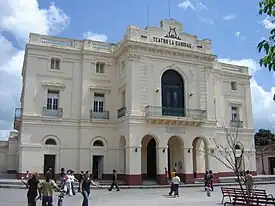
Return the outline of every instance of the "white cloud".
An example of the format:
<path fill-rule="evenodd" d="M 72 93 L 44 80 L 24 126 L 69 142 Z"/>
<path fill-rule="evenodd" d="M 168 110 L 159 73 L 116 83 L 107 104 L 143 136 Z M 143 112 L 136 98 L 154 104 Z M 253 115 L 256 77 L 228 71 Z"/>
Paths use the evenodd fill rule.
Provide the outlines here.
<path fill-rule="evenodd" d="M 241 32 L 235 32 L 234 34 L 238 39 L 245 40 L 246 38 L 246 36 L 241 35 Z"/>
<path fill-rule="evenodd" d="M 224 16 L 223 19 L 226 20 L 231 20 L 236 18 L 236 15 L 226 15 L 228 16 Z"/>
<path fill-rule="evenodd" d="M 34 32 L 44 34 L 55 34 L 61 31 L 68 26 L 70 19 L 64 12 L 53 3 L 46 9 L 40 9 L 37 0 L 11 0 L 2 2 L 0 9 L 0 87 L 0 139 L 7 138 L 7 133 L 12 127 L 12 121 L 14 108 L 19 106 L 19 101 L 21 89 L 21 69 L 23 65 L 24 52 L 23 47 L 27 40 L 30 32 Z M 13 43 L 4 36 L 4 32 L 10 37 L 14 38 L 18 41 L 18 45 L 23 48 L 16 48 Z"/>
<path fill-rule="evenodd" d="M 268 91 L 258 84 L 254 77 L 256 72 L 261 70 L 261 69 L 256 61 L 252 59 L 242 59 L 238 60 L 224 59 L 219 59 L 219 61 L 226 63 L 240 65 L 249 67 L 252 75 L 253 75 L 251 81 L 252 102 L 253 110 L 253 118 L 256 129 L 263 128 L 272 129 L 275 133 L 275 103 L 273 100 L 273 96 L 275 93 L 275 87 L 270 88 Z"/>
<path fill-rule="evenodd" d="M 90 31 L 83 33 L 84 38 L 87 39 L 93 40 L 96 41 L 106 42 L 108 38 L 107 35 L 104 34 L 94 33 Z"/>
<path fill-rule="evenodd" d="M 179 7 L 184 9 L 185 10 L 189 9 L 187 8 L 192 8 L 190 9 L 195 10 L 195 6 L 189 1 L 191 0 L 185 0 L 183 1 L 178 5 Z"/>
<path fill-rule="evenodd" d="M 200 16 L 199 19 L 201 21 L 208 24 L 214 24 L 214 21 L 210 19 L 206 18 Z"/>
<path fill-rule="evenodd" d="M 266 18 L 261 21 L 261 22 L 264 27 L 264 28 L 269 29 L 274 29 L 275 27 L 275 25 L 270 18 L 271 17 L 266 17 Z"/>

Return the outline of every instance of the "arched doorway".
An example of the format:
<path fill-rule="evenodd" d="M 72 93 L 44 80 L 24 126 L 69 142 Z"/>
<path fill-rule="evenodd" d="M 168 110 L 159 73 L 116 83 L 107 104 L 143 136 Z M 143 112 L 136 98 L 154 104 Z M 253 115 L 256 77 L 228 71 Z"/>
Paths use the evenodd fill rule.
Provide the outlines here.
<path fill-rule="evenodd" d="M 185 115 L 184 92 L 184 82 L 180 74 L 174 70 L 171 70 L 171 69 L 164 72 L 161 79 L 162 95 L 162 113 L 163 115 L 174 116 L 183 116 Z"/>
<path fill-rule="evenodd" d="M 168 143 L 168 150 L 167 154 L 168 162 L 168 169 L 169 177 L 171 177 L 171 172 L 173 172 L 175 170 L 177 173 L 182 174 L 183 172 L 184 161 L 183 152 L 183 142 L 181 138 L 176 136 L 173 136 L 169 138 Z"/>
<path fill-rule="evenodd" d="M 141 146 L 142 144 L 141 153 L 141 167 L 143 179 L 156 179 L 157 171 L 157 164 L 156 149 L 157 143 L 154 137 L 150 136 L 145 136 L 142 140 Z"/>
<path fill-rule="evenodd" d="M 205 139 L 200 137 L 196 137 L 193 141 L 192 145 L 193 147 L 193 170 L 194 178 L 198 178 L 202 177 L 205 172 L 205 171 L 209 169 L 208 162 L 208 156 L 207 151 L 208 153 L 208 148 L 207 143 Z"/>

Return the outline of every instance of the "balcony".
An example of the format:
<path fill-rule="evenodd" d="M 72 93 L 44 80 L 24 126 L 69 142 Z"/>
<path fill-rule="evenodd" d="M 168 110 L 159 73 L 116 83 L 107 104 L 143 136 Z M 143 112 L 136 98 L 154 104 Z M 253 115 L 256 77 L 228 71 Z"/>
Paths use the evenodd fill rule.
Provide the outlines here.
<path fill-rule="evenodd" d="M 43 107 L 43 116 L 46 117 L 62 118 L 63 114 L 63 109 L 61 108 L 59 108 L 56 110 L 51 109 L 47 109 L 47 107 Z"/>
<path fill-rule="evenodd" d="M 105 120 L 109 119 L 109 111 L 97 112 L 96 112 L 92 110 L 90 110 L 90 119 L 104 119 L 102 120 L 106 119 Z"/>
<path fill-rule="evenodd" d="M 231 120 L 230 122 L 230 126 L 233 127 L 239 128 L 243 128 L 243 121 L 235 120 Z"/>
<path fill-rule="evenodd" d="M 127 108 L 125 107 L 123 107 L 117 110 L 117 117 L 118 119 L 125 116 L 126 114 L 126 112 Z"/>
<path fill-rule="evenodd" d="M 199 126 L 205 122 L 207 118 L 207 115 L 206 110 L 196 109 L 175 108 L 165 107 L 151 106 L 147 106 L 145 109 L 145 114 L 150 124 L 174 125 L 191 126 Z"/>
<path fill-rule="evenodd" d="M 14 129 L 18 131 L 20 130 L 22 119 L 22 108 L 17 108 L 15 109 L 14 122 Z"/>

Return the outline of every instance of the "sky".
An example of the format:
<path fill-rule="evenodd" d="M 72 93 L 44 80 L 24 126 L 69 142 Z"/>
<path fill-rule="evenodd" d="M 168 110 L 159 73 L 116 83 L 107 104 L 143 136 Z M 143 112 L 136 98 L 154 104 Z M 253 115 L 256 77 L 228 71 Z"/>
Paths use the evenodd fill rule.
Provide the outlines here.
<path fill-rule="evenodd" d="M 134 24 L 142 28 L 148 26 L 159 26 L 160 20 L 169 18 L 169 0 L 142 0 L 136 1 L 118 0 L 114 1 L 108 0 L 81 0 L 77 1 L 59 0 L 55 1 L 49 0 L 8 0 L 0 2 L 0 139 L 7 139 L 9 131 L 13 128 L 14 109 L 20 106 L 21 84 L 21 71 L 23 63 L 25 45 L 30 32 L 80 39 L 90 39 L 117 43 L 122 39 L 128 25 Z M 203 38 L 211 39 L 213 52 L 220 61 L 249 67 L 252 76 L 251 84 L 254 126 L 256 130 L 260 128 L 266 128 L 275 132 L 275 103 L 272 98 L 275 91 L 275 72 L 271 73 L 266 69 L 260 67 L 258 63 L 261 56 L 256 49 L 258 42 L 267 38 L 270 31 L 275 26 L 268 17 L 258 15 L 258 0 L 232 0 L 228 1 L 222 0 L 170 0 L 170 17 L 183 23 L 184 32 Z"/>

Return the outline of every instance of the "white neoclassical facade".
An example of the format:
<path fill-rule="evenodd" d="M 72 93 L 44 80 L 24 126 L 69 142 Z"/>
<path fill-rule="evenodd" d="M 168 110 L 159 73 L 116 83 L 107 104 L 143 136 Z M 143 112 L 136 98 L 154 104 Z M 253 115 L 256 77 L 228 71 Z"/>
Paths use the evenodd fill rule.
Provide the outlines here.
<path fill-rule="evenodd" d="M 162 185 L 164 169 L 176 169 L 186 183 L 193 182 L 195 178 L 201 177 L 206 169 L 211 169 L 217 178 L 232 175 L 231 171 L 214 158 L 208 155 L 202 150 L 214 152 L 216 148 L 211 139 L 215 138 L 223 143 L 225 134 L 220 125 L 231 127 L 236 124 L 241 125 L 239 132 L 240 144 L 249 155 L 248 169 L 256 172 L 251 101 L 250 78 L 247 67 L 226 64 L 218 62 L 212 53 L 210 40 L 200 40 L 195 36 L 185 33 L 182 24 L 174 20 L 162 20 L 160 27 L 148 27 L 143 29 L 133 25 L 129 26 L 122 40 L 116 44 L 85 40 L 76 40 L 36 34 L 31 34 L 27 45 L 22 73 L 23 85 L 21 100 L 22 108 L 16 116 L 15 128 L 19 130 L 16 164 L 18 173 L 23 173 L 28 170 L 42 173 L 50 167 L 58 173 L 61 168 L 72 169 L 77 172 L 84 170 L 91 170 L 96 178 L 108 180 L 114 168 L 128 184 L 141 184 L 144 179 L 154 179 Z"/>

